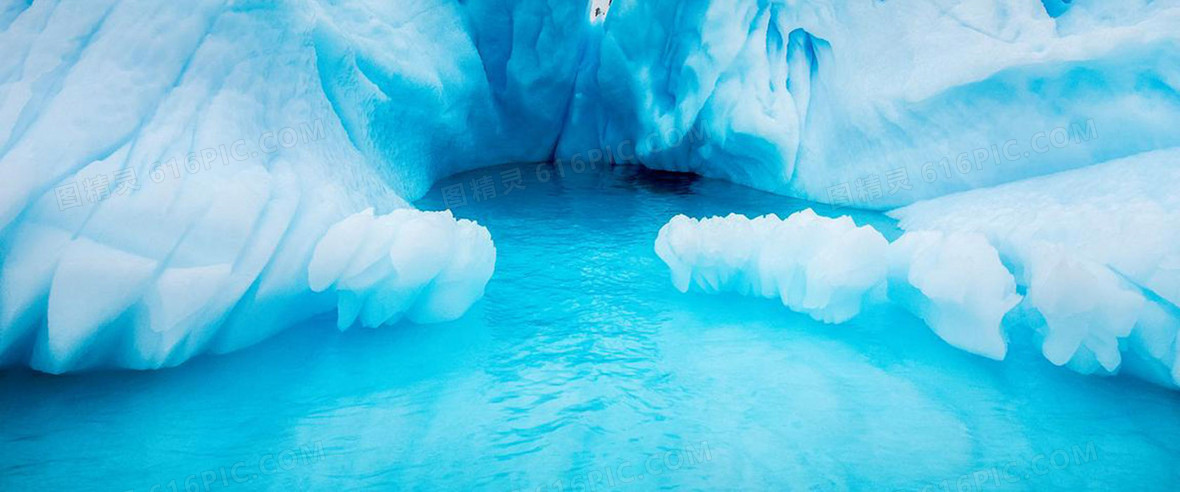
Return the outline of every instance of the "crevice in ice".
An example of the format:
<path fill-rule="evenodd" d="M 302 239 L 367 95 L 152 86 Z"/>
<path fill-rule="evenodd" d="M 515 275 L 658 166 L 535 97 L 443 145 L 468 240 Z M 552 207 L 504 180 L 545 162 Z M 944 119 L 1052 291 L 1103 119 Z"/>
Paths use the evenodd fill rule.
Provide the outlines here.
<path fill-rule="evenodd" d="M 1056 18 L 1066 13 L 1073 5 L 1073 0 L 1041 0 L 1043 6 L 1047 14 L 1051 17 Z"/>
<path fill-rule="evenodd" d="M 6 30 L 15 19 L 31 5 L 32 0 L 9 0 L 0 4 L 0 31 Z"/>

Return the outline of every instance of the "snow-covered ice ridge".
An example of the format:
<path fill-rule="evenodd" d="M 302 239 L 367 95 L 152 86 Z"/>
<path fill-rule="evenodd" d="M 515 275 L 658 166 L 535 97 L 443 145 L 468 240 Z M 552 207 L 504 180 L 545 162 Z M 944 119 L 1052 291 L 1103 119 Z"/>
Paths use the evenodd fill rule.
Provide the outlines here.
<path fill-rule="evenodd" d="M 1180 143 L 1170 124 L 1179 117 L 1179 1 L 1071 2 L 1012 0 L 946 2 L 627 0 L 614 1 L 606 17 L 590 21 L 591 1 L 538 0 L 389 2 L 376 0 L 190 0 L 0 0 L 0 360 L 57 372 L 92 365 L 147 367 L 176 364 L 201 351 L 226 351 L 260 340 L 293 322 L 337 305 L 360 322 L 385 317 L 383 287 L 362 296 L 346 278 L 317 293 L 309 279 L 314 250 L 332 226 L 371 207 L 378 217 L 406 208 L 441 176 L 497 163 L 600 157 L 730 179 L 756 187 L 827 202 L 831 185 L 905 168 L 915 185 L 866 204 L 881 209 L 955 191 L 1038 175 Z M 917 182 L 924 162 L 1058 128 L 1084 128 L 1093 121 L 1098 138 L 1024 159 L 1017 165 L 992 166 L 928 183 Z M 488 251 L 482 237 L 453 219 L 447 252 Z M 160 333 L 155 343 L 128 333 Z M 454 298 L 468 298 L 465 282 Z"/>
<path fill-rule="evenodd" d="M 670 266 L 673 283 L 680 291 L 729 292 L 781 299 L 785 306 L 824 322 L 845 322 L 870 303 L 893 301 L 924 320 L 939 337 L 955 347 L 995 359 L 1005 358 L 1010 330 L 1030 330 L 1047 360 L 1085 374 L 1111 374 L 1124 370 L 1144 379 L 1174 387 L 1180 384 L 1180 197 L 1168 188 L 1180 181 L 1180 149 L 1142 154 L 1091 167 L 922 202 L 891 212 L 907 232 L 891 243 L 870 226 L 857 227 L 849 217 L 821 218 L 808 209 L 784 219 L 772 215 L 750 219 L 740 215 L 699 219 L 676 216 L 660 230 L 655 246 L 656 254 Z"/>

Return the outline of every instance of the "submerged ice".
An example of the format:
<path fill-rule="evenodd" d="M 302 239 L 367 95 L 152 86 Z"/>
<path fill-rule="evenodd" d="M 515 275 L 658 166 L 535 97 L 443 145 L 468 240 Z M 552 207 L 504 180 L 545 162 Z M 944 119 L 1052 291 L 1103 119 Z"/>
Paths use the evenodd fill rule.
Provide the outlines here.
<path fill-rule="evenodd" d="M 873 294 L 882 287 L 886 276 L 886 239 L 868 226 L 857 227 L 847 216 L 836 219 L 822 218 L 809 209 L 783 219 L 770 215 L 750 219 L 739 214 L 698 220 L 681 215 L 675 217 L 660 230 L 655 249 L 658 256 L 671 267 L 674 286 L 684 293 L 692 285 L 705 292 L 735 292 L 779 299 L 788 307 L 823 322 L 838 323 L 854 317 Z"/>
<path fill-rule="evenodd" d="M 373 0 L 325 0 L 147 2 L 136 0 L 0 0 L 0 364 L 23 364 L 54 372 L 93 366 L 150 368 L 177 364 L 199 353 L 228 351 L 257 342 L 301 319 L 335 310 L 341 326 L 452 319 L 478 298 L 495 262 L 490 235 L 475 224 L 413 211 L 408 205 L 441 176 L 503 162 L 625 162 L 716 177 L 812 200 L 886 209 L 955 192 L 1076 168 L 1180 144 L 1169 122 L 1180 119 L 1179 1 L 1125 2 L 1016 0 L 925 2 L 618 0 L 603 15 L 594 2 L 544 0 L 428 1 L 405 5 Z M 912 287 L 903 301 L 952 344 L 991 357 L 1004 356 L 992 329 L 998 311 L 1015 299 L 978 240 L 952 234 L 903 243 L 882 254 L 876 238 L 855 246 L 867 252 L 841 257 L 816 250 L 765 259 L 780 279 L 804 278 L 806 295 L 795 285 L 749 285 L 819 319 L 838 321 L 853 316 L 881 285 Z M 1173 318 L 1175 274 L 1150 272 L 1150 259 L 1113 268 L 1084 255 L 1061 267 L 1031 261 L 1018 277 L 1029 292 L 1021 303 L 1045 313 L 1047 356 L 1080 369 L 1109 372 L 1132 343 L 1158 361 Z M 1125 309 L 1094 318 L 1049 287 L 1081 280 L 1125 294 Z M 940 276 L 947 269 L 975 269 L 983 260 L 985 299 L 962 299 Z M 802 227 L 835 242 L 865 233 L 812 221 L 778 228 Z M 845 270 L 842 277 L 816 277 L 808 270 L 821 259 Z M 1005 260 L 1016 257 L 983 230 Z M 972 252 L 916 253 L 962 246 Z"/>
<path fill-rule="evenodd" d="M 1057 365 L 1064 365 L 1083 373 L 1109 374 L 1125 369 L 1147 379 L 1170 385 L 1180 384 L 1180 249 L 1180 195 L 1171 189 L 1180 179 L 1180 150 L 1169 150 L 1142 154 L 1076 170 L 922 202 L 890 212 L 907 231 L 941 231 L 951 233 L 975 233 L 985 235 L 1017 275 L 1018 282 L 1027 290 L 1025 323 L 1036 328 L 1045 357 Z"/>
<path fill-rule="evenodd" d="M 1180 180 L 1180 152 L 1173 150 L 1142 154 L 1086 168 L 922 202 L 891 212 L 906 232 L 891 243 L 868 226 L 856 228 L 849 217 L 823 218 L 805 210 L 784 220 L 770 215 L 753 219 L 735 215 L 697 220 L 678 215 L 660 230 L 654 249 L 670 268 L 674 286 L 685 292 L 691 285 L 704 292 L 728 291 L 765 297 L 781 297 L 785 306 L 826 322 L 843 322 L 875 302 L 894 302 L 923 320 L 938 336 L 952 346 L 993 359 L 1005 359 L 1012 331 L 1029 332 L 1046 360 L 1085 374 L 1127 373 L 1168 386 L 1180 385 L 1180 217 L 1179 195 L 1166 189 Z M 842 287 L 853 296 L 831 296 L 832 286 Z M 868 295 L 880 285 L 887 295 Z"/>
<path fill-rule="evenodd" d="M 692 287 L 707 293 L 729 292 L 780 299 L 785 307 L 826 323 L 845 323 L 870 305 L 892 300 L 925 321 L 938 336 L 953 346 L 994 359 L 1004 359 L 1008 345 L 1000 324 L 1004 315 L 1020 301 L 1013 277 L 1000 261 L 998 254 L 980 234 L 925 232 L 907 233 L 891 244 L 871 226 L 857 226 L 847 215 L 836 218 L 819 217 L 809 208 L 783 219 L 770 215 L 750 219 L 740 214 L 696 220 L 680 215 L 670 220 L 660 231 L 655 244 L 656 254 L 669 266 L 674 286 L 684 293 Z"/>
<path fill-rule="evenodd" d="M 1013 276 L 1002 263 L 998 254 L 982 235 L 969 233 L 945 233 L 921 231 L 904 234 L 889 247 L 889 289 L 890 297 L 927 323 L 936 334 L 952 346 L 993 359 L 1003 359 L 1007 351 L 1007 343 L 1001 325 L 1004 315 L 1020 302 Z"/>

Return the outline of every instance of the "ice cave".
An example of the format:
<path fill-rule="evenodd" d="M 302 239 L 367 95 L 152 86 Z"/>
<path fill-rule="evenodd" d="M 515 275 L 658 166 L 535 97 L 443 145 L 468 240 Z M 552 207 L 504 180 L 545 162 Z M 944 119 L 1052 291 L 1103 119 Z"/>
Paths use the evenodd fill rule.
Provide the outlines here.
<path fill-rule="evenodd" d="M 62 489 L 167 492 L 225 490 L 465 490 L 583 492 L 618 490 L 986 491 L 990 490 L 1180 490 L 1180 78 L 1180 0 L 0 0 L 0 490 Z"/>

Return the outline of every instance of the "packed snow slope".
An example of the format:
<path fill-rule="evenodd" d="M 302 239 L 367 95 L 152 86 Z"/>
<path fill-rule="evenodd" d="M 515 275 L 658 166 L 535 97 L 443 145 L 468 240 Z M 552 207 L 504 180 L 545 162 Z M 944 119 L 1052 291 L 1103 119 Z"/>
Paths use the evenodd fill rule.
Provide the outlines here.
<path fill-rule="evenodd" d="M 880 208 L 1180 144 L 1172 123 L 1180 117 L 1177 1 L 1043 3 L 1033 0 L 954 2 L 619 0 L 592 22 L 590 1 L 500 0 L 393 2 L 374 0 L 35 0 L 0 0 L 0 360 L 56 372 L 95 366 L 150 368 L 176 364 L 203 352 L 232 350 L 256 342 L 302 318 L 336 310 L 340 326 L 385 324 L 406 316 L 422 322 L 454 318 L 479 296 L 495 262 L 491 238 L 479 225 L 404 209 L 440 176 L 495 163 L 551 160 L 628 161 L 656 168 L 691 171 L 811 199 Z"/>

